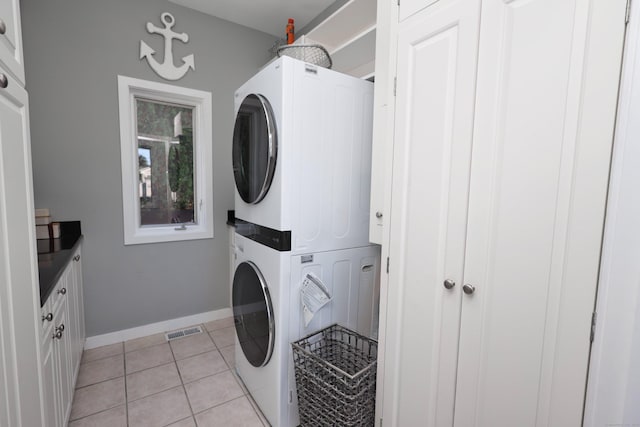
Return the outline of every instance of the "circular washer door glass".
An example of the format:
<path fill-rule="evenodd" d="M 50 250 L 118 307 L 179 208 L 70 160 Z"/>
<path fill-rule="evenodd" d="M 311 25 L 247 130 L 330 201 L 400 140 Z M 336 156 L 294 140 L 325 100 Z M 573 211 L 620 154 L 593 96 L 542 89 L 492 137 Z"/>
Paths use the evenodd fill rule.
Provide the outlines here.
<path fill-rule="evenodd" d="M 267 364 L 273 351 L 275 334 L 275 327 L 272 304 L 268 289 L 264 278 L 256 265 L 251 262 L 242 262 L 236 269 L 233 280 L 232 295 L 233 310 L 236 333 L 243 352 L 248 361 L 255 367 L 260 367 Z"/>
<path fill-rule="evenodd" d="M 266 196 L 272 181 L 277 159 L 277 136 L 273 112 L 267 99 L 260 95 L 250 94 L 243 101 L 237 114 L 234 128 L 232 154 L 233 158 L 233 168 L 236 187 L 240 196 L 246 203 L 255 204 L 259 202 Z"/>

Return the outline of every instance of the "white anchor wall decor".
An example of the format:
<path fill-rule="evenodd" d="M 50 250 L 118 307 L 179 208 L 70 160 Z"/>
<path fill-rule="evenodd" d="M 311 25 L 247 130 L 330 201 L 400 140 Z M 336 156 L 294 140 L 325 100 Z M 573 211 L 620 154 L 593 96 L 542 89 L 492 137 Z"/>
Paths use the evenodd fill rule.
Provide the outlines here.
<path fill-rule="evenodd" d="M 153 56 L 155 51 L 142 40 L 140 42 L 140 59 L 146 59 L 153 70 L 161 77 L 168 80 L 177 80 L 181 78 L 188 72 L 189 68 L 195 70 L 194 57 L 193 53 L 182 58 L 183 64 L 178 67 L 173 64 L 172 40 L 177 39 L 187 44 L 189 37 L 187 33 L 175 33 L 172 29 L 175 23 L 175 19 L 173 15 L 165 12 L 161 16 L 161 20 L 165 28 L 160 28 L 148 21 L 146 27 L 147 31 L 151 34 L 157 33 L 163 36 L 165 40 L 164 47 L 164 60 L 161 64 Z"/>

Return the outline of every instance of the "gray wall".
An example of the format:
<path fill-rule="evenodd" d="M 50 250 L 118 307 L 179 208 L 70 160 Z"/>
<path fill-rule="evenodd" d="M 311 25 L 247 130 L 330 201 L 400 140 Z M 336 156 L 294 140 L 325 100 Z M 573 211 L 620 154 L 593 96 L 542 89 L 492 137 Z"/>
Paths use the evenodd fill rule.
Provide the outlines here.
<path fill-rule="evenodd" d="M 31 133 L 36 207 L 49 207 L 54 220 L 81 220 L 85 238 L 83 259 L 87 335 L 92 336 L 193 314 L 229 307 L 227 210 L 233 208 L 233 180 L 230 162 L 233 125 L 233 91 L 269 60 L 268 48 L 275 42 L 272 36 L 178 6 L 163 0 L 67 0 L 63 1 L 30 0 L 21 2 L 27 86 L 30 98 Z M 174 42 L 174 61 L 194 52 L 196 69 L 174 84 L 212 92 L 213 103 L 213 159 L 215 239 L 129 246 L 123 246 L 123 229 L 117 83 L 117 74 L 163 82 L 138 56 L 140 40 L 144 40 L 162 56 L 164 42 L 160 36 L 147 34 L 145 27 L 147 20 L 159 25 L 162 12 L 171 12 L 176 19 L 175 31 L 189 33 L 189 44 Z"/>

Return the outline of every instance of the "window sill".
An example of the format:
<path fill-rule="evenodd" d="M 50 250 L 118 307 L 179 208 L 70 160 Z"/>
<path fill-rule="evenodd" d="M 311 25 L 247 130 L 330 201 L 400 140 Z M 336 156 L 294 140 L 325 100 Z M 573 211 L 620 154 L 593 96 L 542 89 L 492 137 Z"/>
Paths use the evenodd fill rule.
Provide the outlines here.
<path fill-rule="evenodd" d="M 139 228 L 129 233 L 125 233 L 125 245 L 129 245 L 155 243 L 192 240 L 213 238 L 214 234 L 212 229 L 206 229 L 205 227 L 192 225 L 180 230 L 181 224 L 173 224 L 164 226 Z"/>

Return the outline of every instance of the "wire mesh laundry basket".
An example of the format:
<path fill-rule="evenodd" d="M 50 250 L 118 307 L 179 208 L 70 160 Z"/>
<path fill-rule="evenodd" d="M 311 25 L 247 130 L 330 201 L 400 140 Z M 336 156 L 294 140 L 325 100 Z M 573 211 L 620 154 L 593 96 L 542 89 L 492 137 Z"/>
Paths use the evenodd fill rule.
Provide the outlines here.
<path fill-rule="evenodd" d="M 296 385 L 301 426 L 374 426 L 377 358 L 377 341 L 365 337 L 347 328 L 335 324 L 292 343 Z"/>
<path fill-rule="evenodd" d="M 316 44 L 291 44 L 289 45 L 283 45 L 277 48 L 276 52 L 278 57 L 283 56 L 288 56 L 316 65 L 326 68 L 331 69 L 332 65 L 332 61 L 328 52 L 322 45 Z"/>

